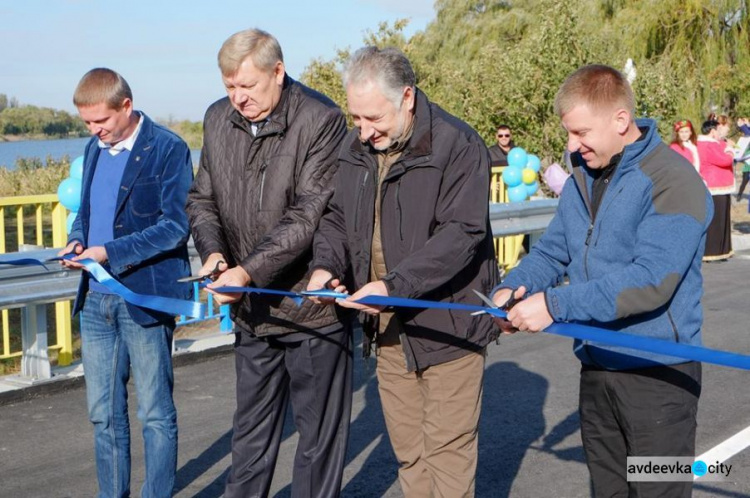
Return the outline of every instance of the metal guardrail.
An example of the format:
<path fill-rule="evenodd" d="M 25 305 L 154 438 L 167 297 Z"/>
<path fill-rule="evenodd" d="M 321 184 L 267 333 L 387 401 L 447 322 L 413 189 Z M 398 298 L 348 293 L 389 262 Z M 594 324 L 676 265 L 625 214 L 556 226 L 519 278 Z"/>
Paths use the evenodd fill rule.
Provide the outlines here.
<path fill-rule="evenodd" d="M 80 277 L 80 270 L 72 270 L 51 262 L 46 269 L 38 266 L 0 266 L 0 309 L 22 308 L 22 366 L 21 377 L 31 382 L 51 378 L 51 371 L 47 349 L 47 335 L 46 304 L 74 298 Z M 555 199 L 490 205 L 490 221 L 494 237 L 504 237 L 522 234 L 538 234 L 546 228 L 554 215 L 559 201 Z M 58 249 L 45 249 L 0 255 L 0 261 L 21 258 L 31 258 L 43 260 L 56 256 Z M 222 331 L 231 325 L 227 317 L 228 306 L 209 318 L 220 318 Z M 200 268 L 200 261 L 191 240 L 189 252 L 194 272 Z M 195 322 L 181 317 L 181 324 Z"/>
<path fill-rule="evenodd" d="M 81 271 L 63 267 L 55 261 L 43 267 L 39 266 L 18 266 L 0 265 L 0 310 L 21 308 L 21 338 L 22 342 L 21 357 L 21 374 L 15 380 L 24 383 L 31 383 L 52 378 L 48 352 L 46 304 L 72 300 L 75 297 L 80 279 Z M 0 261 L 24 258 L 45 260 L 56 256 L 60 249 L 44 249 L 14 253 L 0 254 Z M 207 319 L 220 318 L 220 330 L 225 333 L 231 330 L 228 305 L 220 307 L 218 313 L 210 301 Z M 194 272 L 200 268 L 200 261 L 191 240 L 189 247 L 189 254 Z M 202 320 L 187 320 L 182 316 L 178 325 L 197 322 Z"/>
<path fill-rule="evenodd" d="M 551 221 L 557 209 L 559 199 L 546 199 L 542 200 L 527 201 L 516 203 L 490 204 L 490 219 L 493 237 L 503 237 L 521 234 L 530 234 L 536 232 L 543 232 Z"/>
<path fill-rule="evenodd" d="M 66 224 L 67 210 L 60 204 L 56 194 L 6 197 L 0 198 L 0 253 L 6 253 L 10 244 L 12 249 L 21 248 L 26 244 L 27 240 L 32 241 L 39 247 L 62 247 L 66 241 Z M 58 364 L 67 366 L 72 360 L 72 330 L 70 318 L 70 302 L 62 300 L 55 303 L 55 328 L 57 332 L 57 343 L 51 347 L 58 349 Z M 21 354 L 10 349 L 10 316 L 8 308 L 0 311 L 0 329 L 2 333 L 3 346 L 0 352 L 0 358 L 10 358 Z"/>
<path fill-rule="evenodd" d="M 56 263 L 47 265 L 47 270 L 40 266 L 0 266 L 0 309 L 21 308 L 21 330 L 22 346 L 21 377 L 25 379 L 40 380 L 52 378 L 48 352 L 46 303 L 69 300 L 74 297 L 80 277 L 80 270 L 72 270 L 62 267 Z M 0 261 L 21 258 L 31 258 L 43 260 L 56 256 L 58 249 L 47 249 L 0 255 Z"/>

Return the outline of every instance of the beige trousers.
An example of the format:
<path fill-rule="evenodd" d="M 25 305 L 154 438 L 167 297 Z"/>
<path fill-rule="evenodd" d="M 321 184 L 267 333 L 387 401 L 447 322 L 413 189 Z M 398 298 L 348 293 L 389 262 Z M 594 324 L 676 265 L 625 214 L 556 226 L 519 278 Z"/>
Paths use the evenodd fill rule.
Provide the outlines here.
<path fill-rule="evenodd" d="M 461 358 L 416 372 L 407 372 L 403 350 L 397 339 L 394 344 L 381 345 L 377 359 L 377 374 L 381 401 L 390 440 L 399 464 L 399 480 L 405 498 L 473 497 L 477 462 L 478 424 L 480 414 L 485 354 L 472 352 Z"/>

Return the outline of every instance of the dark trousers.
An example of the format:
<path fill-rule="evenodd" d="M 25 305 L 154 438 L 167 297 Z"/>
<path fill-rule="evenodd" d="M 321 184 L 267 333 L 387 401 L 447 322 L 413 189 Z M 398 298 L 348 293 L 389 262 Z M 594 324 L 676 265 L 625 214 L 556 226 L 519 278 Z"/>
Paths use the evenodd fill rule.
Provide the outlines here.
<path fill-rule="evenodd" d="M 737 199 L 740 200 L 746 186 L 750 180 L 750 172 L 746 171 L 742 171 L 742 178 L 740 186 L 737 195 Z"/>
<path fill-rule="evenodd" d="M 344 324 L 339 331 L 319 335 L 293 342 L 272 338 L 258 338 L 244 331 L 239 332 L 235 347 L 237 390 L 237 408 L 234 419 L 232 443 L 232 466 L 228 477 L 224 496 L 230 498 L 266 497 L 269 493 L 281 439 L 287 404 L 290 399 L 299 438 L 293 469 L 291 497 L 339 497 L 350 420 L 352 387 L 351 324 Z"/>
<path fill-rule="evenodd" d="M 626 371 L 607 371 L 584 365 L 581 371 L 579 408 L 583 446 L 596 498 L 625 497 L 690 497 L 693 482 L 627 482 L 626 463 L 627 456 L 695 456 L 695 439 L 697 404 L 701 387 L 701 363 L 690 362 L 677 365 L 655 367 Z"/>

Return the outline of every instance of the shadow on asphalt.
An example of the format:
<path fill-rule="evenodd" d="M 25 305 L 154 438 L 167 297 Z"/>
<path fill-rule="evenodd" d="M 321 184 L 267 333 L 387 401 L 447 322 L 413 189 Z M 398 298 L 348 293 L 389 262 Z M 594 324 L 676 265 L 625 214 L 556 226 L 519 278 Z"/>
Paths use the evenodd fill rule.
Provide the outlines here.
<path fill-rule="evenodd" d="M 548 381 L 540 375 L 523 369 L 513 362 L 501 362 L 490 365 L 485 371 L 482 413 L 479 436 L 479 456 L 476 486 L 476 496 L 509 496 L 515 479 L 527 451 L 540 451 L 552 454 L 561 460 L 585 462 L 581 446 L 560 449 L 556 447 L 579 429 L 578 413 L 574 411 L 546 434 L 543 410 L 548 390 Z M 346 467 L 365 451 L 369 454 L 360 469 L 343 487 L 341 496 L 384 496 L 397 479 L 397 463 L 388 439 L 378 393 L 374 359 L 365 360 L 355 351 L 353 388 L 355 392 L 364 387 L 364 406 L 351 424 Z M 191 483 L 231 452 L 231 431 L 228 431 L 197 457 L 178 469 L 175 493 L 187 488 Z M 222 495 L 228 469 L 197 494 L 194 498 L 217 498 Z M 292 436 L 295 430 L 291 410 L 288 409 L 282 439 Z M 291 497 L 291 485 L 287 485 L 273 496 L 280 498 Z"/>
<path fill-rule="evenodd" d="M 232 432 L 230 429 L 199 455 L 195 458 L 189 461 L 177 470 L 173 494 L 176 494 L 189 486 L 195 480 L 224 458 L 231 450 L 231 442 Z M 205 488 L 195 495 L 196 498 L 218 498 L 223 494 L 224 486 L 229 467 L 224 472 Z"/>
<path fill-rule="evenodd" d="M 577 413 L 572 414 L 554 428 L 542 442 L 542 446 L 533 448 L 534 443 L 545 434 L 545 421 L 543 411 L 548 389 L 548 381 L 542 376 L 523 369 L 513 362 L 501 362 L 490 365 L 485 372 L 482 412 L 479 433 L 479 455 L 476 486 L 476 496 L 510 496 L 514 479 L 517 475 L 526 452 L 536 450 L 554 453 L 561 459 L 583 461 L 582 447 L 555 451 L 555 446 L 579 429 Z"/>

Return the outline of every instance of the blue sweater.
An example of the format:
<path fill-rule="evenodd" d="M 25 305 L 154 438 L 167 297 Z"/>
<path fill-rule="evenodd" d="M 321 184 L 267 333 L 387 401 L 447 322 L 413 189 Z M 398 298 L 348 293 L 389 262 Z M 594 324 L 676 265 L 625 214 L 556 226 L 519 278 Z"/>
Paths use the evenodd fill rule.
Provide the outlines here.
<path fill-rule="evenodd" d="M 114 223 L 116 203 L 124 170 L 130 155 L 130 150 L 124 150 L 113 156 L 108 151 L 104 150 L 99 153 L 91 185 L 90 212 L 94 214 L 90 219 L 88 234 L 88 247 L 103 246 L 114 239 L 113 227 Z M 111 294 L 108 288 L 92 279 L 89 289 L 102 293 Z"/>
<path fill-rule="evenodd" d="M 574 173 L 564 186 L 556 215 L 540 240 L 500 286 L 514 289 L 524 284 L 530 293 L 545 291 L 548 310 L 556 322 L 576 322 L 627 333 L 694 345 L 701 345 L 702 309 L 701 305 L 702 287 L 701 262 L 705 244 L 705 233 L 714 213 L 710 195 L 695 169 L 660 140 L 654 120 L 641 119 L 635 122 L 644 135 L 643 139 L 627 146 L 601 202 L 595 218 L 591 217 L 592 174 L 579 154 L 572 154 L 571 158 Z M 574 344 L 574 352 L 583 363 L 613 370 L 635 369 L 662 364 L 683 363 L 683 359 L 577 340 Z M 557 286 L 566 275 L 570 283 Z"/>

